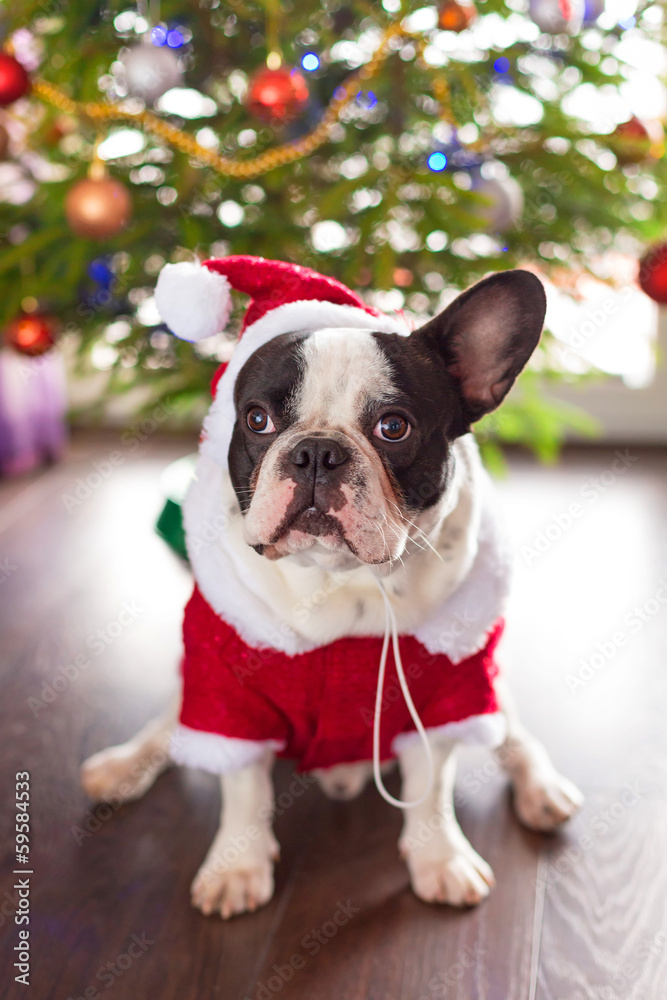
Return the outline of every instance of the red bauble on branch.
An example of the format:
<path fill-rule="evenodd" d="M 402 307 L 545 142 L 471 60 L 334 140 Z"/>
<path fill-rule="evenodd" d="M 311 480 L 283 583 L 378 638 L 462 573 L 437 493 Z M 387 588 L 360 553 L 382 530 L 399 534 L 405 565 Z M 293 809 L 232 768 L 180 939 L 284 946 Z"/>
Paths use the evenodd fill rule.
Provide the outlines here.
<path fill-rule="evenodd" d="M 472 2 L 458 2 L 458 0 L 445 0 L 439 5 L 438 20 L 439 27 L 443 30 L 450 30 L 458 33 L 466 29 L 476 18 L 476 8 Z"/>
<path fill-rule="evenodd" d="M 637 117 L 633 116 L 626 122 L 619 124 L 610 137 L 609 144 L 621 165 L 640 163 L 648 158 L 651 151 L 652 141 L 648 129 Z"/>
<path fill-rule="evenodd" d="M 263 68 L 252 77 L 246 97 L 246 106 L 253 115 L 268 123 L 287 123 L 294 119 L 306 106 L 309 99 L 308 87 L 302 74 L 297 70 L 282 66 L 276 69 Z"/>
<path fill-rule="evenodd" d="M 0 106 L 6 106 L 22 97 L 28 92 L 30 85 L 28 74 L 22 64 L 7 52 L 0 52 Z"/>
<path fill-rule="evenodd" d="M 34 313 L 22 313 L 13 320 L 6 329 L 4 338 L 6 343 L 20 353 L 32 357 L 41 356 L 54 346 L 57 327 L 57 321 L 48 314 Z"/>
<path fill-rule="evenodd" d="M 667 305 L 667 243 L 663 243 L 652 248 L 643 258 L 640 262 L 638 279 L 640 287 L 651 299 L 662 305 Z"/>

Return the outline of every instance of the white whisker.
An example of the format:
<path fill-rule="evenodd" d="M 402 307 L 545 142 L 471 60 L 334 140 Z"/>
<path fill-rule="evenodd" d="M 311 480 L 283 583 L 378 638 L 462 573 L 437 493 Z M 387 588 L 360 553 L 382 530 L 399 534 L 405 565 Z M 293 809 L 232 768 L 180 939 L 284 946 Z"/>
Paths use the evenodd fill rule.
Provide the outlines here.
<path fill-rule="evenodd" d="M 445 561 L 442 556 L 433 545 L 423 530 L 417 525 L 403 514 L 399 507 L 395 502 L 390 500 L 389 502 L 396 510 L 403 523 L 411 526 L 418 534 L 421 539 L 425 542 L 428 547 L 444 565 Z M 412 538 L 410 539 L 417 544 L 416 539 Z"/>

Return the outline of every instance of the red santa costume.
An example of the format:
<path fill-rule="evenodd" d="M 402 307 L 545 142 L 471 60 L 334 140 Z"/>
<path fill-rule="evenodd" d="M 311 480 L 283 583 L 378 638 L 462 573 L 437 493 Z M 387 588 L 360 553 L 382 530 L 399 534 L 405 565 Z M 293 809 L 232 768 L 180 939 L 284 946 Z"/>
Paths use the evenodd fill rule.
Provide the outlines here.
<path fill-rule="evenodd" d="M 214 400 L 204 424 L 196 477 L 183 507 L 187 544 L 196 584 L 184 618 L 183 699 L 180 720 L 171 745 L 176 761 L 219 773 L 249 765 L 269 746 L 279 754 L 295 758 L 304 770 L 373 758 L 373 722 L 380 713 L 379 758 L 392 759 L 403 741 L 416 738 L 414 717 L 404 700 L 396 670 L 399 637 L 394 634 L 393 656 L 388 656 L 390 624 L 382 635 L 341 637 L 323 645 L 282 618 L 266 594 L 275 565 L 252 552 L 232 527 L 239 514 L 229 485 L 228 450 L 235 419 L 234 384 L 243 365 L 257 349 L 283 333 L 330 328 L 351 328 L 410 335 L 402 321 L 376 312 L 342 284 L 304 268 L 282 262 L 240 256 L 164 267 L 155 294 L 162 317 L 176 335 L 192 341 L 223 331 L 228 318 L 230 285 L 251 297 L 241 336 L 228 364 L 221 366 L 213 382 Z M 504 723 L 492 684 L 498 671 L 494 655 L 501 632 L 509 572 L 508 552 L 493 504 L 487 478 L 479 463 L 475 469 L 475 491 L 481 497 L 474 559 L 464 579 L 450 597 L 410 633 L 400 634 L 400 657 L 414 707 L 425 727 L 468 742 L 496 745 L 504 738 Z M 379 713 L 376 707 L 377 670 L 384 651 L 387 664 Z M 250 571 L 249 555 L 262 561 L 257 574 Z"/>

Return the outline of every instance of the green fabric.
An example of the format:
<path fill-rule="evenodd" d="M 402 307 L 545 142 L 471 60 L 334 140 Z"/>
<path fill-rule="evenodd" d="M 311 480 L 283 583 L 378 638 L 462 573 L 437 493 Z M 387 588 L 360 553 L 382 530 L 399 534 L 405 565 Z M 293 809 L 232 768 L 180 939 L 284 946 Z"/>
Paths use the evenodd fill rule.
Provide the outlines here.
<path fill-rule="evenodd" d="M 183 524 L 182 509 L 181 505 L 173 500 L 167 499 L 158 519 L 156 526 L 157 533 L 163 538 L 176 554 L 186 561 L 188 560 L 185 542 L 185 533 Z"/>

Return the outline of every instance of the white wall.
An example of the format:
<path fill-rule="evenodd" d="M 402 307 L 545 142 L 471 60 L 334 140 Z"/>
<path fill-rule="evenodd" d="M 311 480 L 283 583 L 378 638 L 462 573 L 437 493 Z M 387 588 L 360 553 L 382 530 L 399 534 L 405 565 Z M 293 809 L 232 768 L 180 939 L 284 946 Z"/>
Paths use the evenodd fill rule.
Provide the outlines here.
<path fill-rule="evenodd" d="M 643 443 L 667 444 L 667 307 L 660 310 L 658 333 L 658 356 L 656 377 L 649 387 L 638 389 L 628 388 L 619 377 L 607 377 L 602 382 L 578 389 L 564 387 L 550 394 L 582 408 L 599 421 L 603 429 L 602 439 Z"/>

